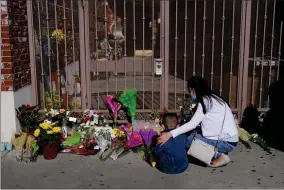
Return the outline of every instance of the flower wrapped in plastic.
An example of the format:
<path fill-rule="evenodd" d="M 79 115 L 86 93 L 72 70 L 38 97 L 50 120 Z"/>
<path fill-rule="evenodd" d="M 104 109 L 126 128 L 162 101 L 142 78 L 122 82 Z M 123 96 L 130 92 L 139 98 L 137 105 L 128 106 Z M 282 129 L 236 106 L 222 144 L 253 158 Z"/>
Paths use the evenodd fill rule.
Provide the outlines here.
<path fill-rule="evenodd" d="M 114 139 L 115 137 L 114 132 L 112 128 L 108 126 L 104 126 L 106 127 L 97 127 L 95 128 L 94 137 L 97 143 L 98 147 L 100 150 L 100 154 L 101 154 L 110 147 L 113 138 Z"/>
<path fill-rule="evenodd" d="M 116 160 L 125 150 L 125 145 L 127 141 L 127 139 L 125 135 L 123 136 L 121 132 L 118 136 L 117 136 L 112 140 L 110 148 L 104 153 L 100 155 L 101 162 L 102 161 L 104 161 L 110 158 L 114 160 Z"/>
<path fill-rule="evenodd" d="M 122 103 L 124 107 L 126 107 L 127 108 L 129 113 L 131 117 L 131 120 L 134 121 L 135 119 L 136 114 L 137 100 L 137 89 L 127 89 L 129 90 L 125 90 L 120 96 L 119 99 L 120 103 Z"/>
<path fill-rule="evenodd" d="M 151 129 L 147 129 L 147 128 L 143 130 L 140 130 L 140 133 L 143 139 L 146 146 L 145 150 L 144 157 L 147 161 L 148 159 L 151 164 L 153 168 L 154 167 L 156 166 L 156 161 L 155 157 L 151 154 L 151 150 L 152 142 L 154 137 L 157 137 L 158 134 L 155 130 Z"/>
<path fill-rule="evenodd" d="M 118 112 L 121 107 L 120 103 L 112 96 L 110 95 L 108 95 L 105 100 L 106 105 L 110 112 L 113 120 L 114 126 L 115 127 L 117 127 L 117 118 Z"/>
<path fill-rule="evenodd" d="M 15 148 L 16 152 L 16 159 L 19 161 L 23 161 L 24 147 L 25 144 L 28 136 L 27 133 L 16 133 L 14 136 L 13 140 L 12 138 L 12 143 Z"/>
<path fill-rule="evenodd" d="M 128 149 L 140 146 L 144 144 L 143 139 L 140 133 L 135 131 L 133 131 L 130 135 L 128 142 L 127 140 L 127 144 L 126 146 Z"/>
<path fill-rule="evenodd" d="M 127 137 L 127 141 L 126 148 L 128 149 L 132 148 L 137 147 L 144 144 L 143 139 L 140 134 L 139 132 L 135 131 L 133 131 L 133 127 L 130 125 L 121 125 L 119 128 L 119 130 L 124 131 L 124 133 L 125 133 Z"/>
<path fill-rule="evenodd" d="M 74 135 L 67 137 L 65 141 L 63 143 L 63 147 L 71 147 L 77 145 L 81 142 L 81 134 L 79 133 L 75 133 Z"/>
<path fill-rule="evenodd" d="M 146 146 L 149 147 L 152 145 L 152 141 L 154 137 L 158 135 L 158 134 L 155 130 L 151 129 L 146 129 L 148 128 L 140 130 L 140 133 L 143 139 Z"/>
<path fill-rule="evenodd" d="M 85 156 L 89 155 L 93 155 L 97 153 L 99 151 L 95 149 L 96 144 L 97 144 L 95 140 L 93 138 L 92 140 L 88 139 L 87 140 L 78 145 L 75 146 L 71 148 L 71 152 L 74 154 L 81 155 L 85 155 Z"/>

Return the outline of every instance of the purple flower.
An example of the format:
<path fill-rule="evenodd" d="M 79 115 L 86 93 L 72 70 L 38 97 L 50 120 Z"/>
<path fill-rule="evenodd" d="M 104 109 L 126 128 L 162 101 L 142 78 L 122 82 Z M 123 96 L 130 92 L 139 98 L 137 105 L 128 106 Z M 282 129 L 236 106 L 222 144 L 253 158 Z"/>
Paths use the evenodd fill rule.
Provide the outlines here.
<path fill-rule="evenodd" d="M 152 129 L 148 130 L 140 130 L 140 133 L 143 139 L 145 144 L 146 144 L 147 147 L 150 147 L 152 143 L 152 138 L 157 135 L 158 135 L 158 133 Z"/>

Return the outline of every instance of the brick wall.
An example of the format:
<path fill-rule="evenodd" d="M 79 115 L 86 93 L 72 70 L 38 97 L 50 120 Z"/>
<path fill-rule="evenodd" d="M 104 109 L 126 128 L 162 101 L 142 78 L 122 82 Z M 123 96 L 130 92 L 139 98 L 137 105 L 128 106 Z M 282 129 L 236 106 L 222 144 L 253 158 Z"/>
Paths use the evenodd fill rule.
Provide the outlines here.
<path fill-rule="evenodd" d="M 2 82 L 1 87 L 1 91 L 15 91 L 27 85 L 31 84 L 31 78 L 30 67 L 29 54 L 28 31 L 27 15 L 26 4 L 26 0 L 1 0 L 1 52 L 2 56 L 1 65 Z"/>

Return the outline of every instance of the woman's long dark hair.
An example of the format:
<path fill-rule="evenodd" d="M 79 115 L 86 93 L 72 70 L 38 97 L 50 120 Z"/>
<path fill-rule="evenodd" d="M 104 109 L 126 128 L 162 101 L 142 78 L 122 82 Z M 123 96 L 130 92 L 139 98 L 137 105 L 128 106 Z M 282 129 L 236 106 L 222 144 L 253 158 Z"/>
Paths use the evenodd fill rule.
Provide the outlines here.
<path fill-rule="evenodd" d="M 212 105 L 212 98 L 213 98 L 219 102 L 221 104 L 226 104 L 226 102 L 223 98 L 213 91 L 212 91 L 207 82 L 204 78 L 193 76 L 188 80 L 187 87 L 189 88 L 193 88 L 195 89 L 196 99 L 196 103 L 201 103 L 203 109 L 203 113 L 206 114 L 208 111 L 208 109 L 211 109 Z M 207 99 L 209 103 L 209 107 L 206 108 L 203 98 L 205 98 Z"/>

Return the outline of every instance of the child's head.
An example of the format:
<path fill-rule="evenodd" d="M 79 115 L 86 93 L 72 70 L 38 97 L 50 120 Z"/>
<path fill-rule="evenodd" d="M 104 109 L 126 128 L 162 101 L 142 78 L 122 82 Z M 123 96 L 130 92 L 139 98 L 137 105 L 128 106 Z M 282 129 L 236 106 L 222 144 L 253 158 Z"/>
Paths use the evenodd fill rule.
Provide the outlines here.
<path fill-rule="evenodd" d="M 178 125 L 178 118 L 177 114 L 173 113 L 166 113 L 163 118 L 162 123 L 165 129 L 173 129 L 177 127 Z"/>

